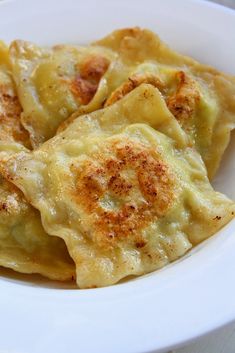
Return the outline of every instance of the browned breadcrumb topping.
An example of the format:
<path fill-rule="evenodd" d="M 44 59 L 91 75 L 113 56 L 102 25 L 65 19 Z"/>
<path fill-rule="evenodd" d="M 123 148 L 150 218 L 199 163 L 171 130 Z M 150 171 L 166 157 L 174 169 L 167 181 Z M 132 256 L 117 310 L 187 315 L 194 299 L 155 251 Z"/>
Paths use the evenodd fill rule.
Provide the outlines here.
<path fill-rule="evenodd" d="M 124 38 L 129 36 L 132 37 L 139 37 L 139 35 L 143 32 L 141 28 L 137 26 L 133 27 L 130 27 L 124 28 L 121 30 L 116 31 L 120 33 L 120 37 L 123 38 L 123 34 L 125 34 Z"/>
<path fill-rule="evenodd" d="M 143 83 L 145 83 L 150 84 L 159 89 L 163 89 L 163 84 L 159 78 L 155 75 L 148 73 L 144 73 L 146 74 L 137 74 L 133 75 L 128 78 L 128 81 L 125 82 L 113 92 L 112 93 L 105 103 L 105 107 L 113 104 L 122 98 L 127 94 L 137 87 Z"/>
<path fill-rule="evenodd" d="M 5 202 L 0 202 L 0 211 L 4 210 L 7 211 L 8 210 L 7 203 Z"/>
<path fill-rule="evenodd" d="M 78 66 L 79 74 L 72 80 L 71 85 L 71 90 L 75 97 L 79 98 L 82 104 L 86 105 L 91 101 L 95 94 L 98 88 L 99 82 L 102 77 L 108 68 L 109 64 L 110 63 L 108 59 L 102 56 L 96 55 L 92 55 L 87 58 Z"/>
<path fill-rule="evenodd" d="M 219 220 L 223 217 L 217 215 L 217 216 L 214 217 L 213 220 Z"/>
<path fill-rule="evenodd" d="M 176 77 L 178 81 L 178 86 L 176 92 L 171 95 L 167 100 L 167 105 L 172 114 L 175 116 L 178 121 L 182 124 L 186 121 L 192 117 L 196 109 L 197 105 L 200 100 L 200 93 L 198 89 L 194 80 L 192 79 L 182 71 L 176 72 Z"/>
<path fill-rule="evenodd" d="M 89 56 L 91 57 L 86 58 L 86 60 L 80 64 L 80 74 L 83 79 L 98 83 L 104 74 L 107 70 L 109 66 L 110 62 L 108 59 L 102 56 L 94 55 Z"/>
<path fill-rule="evenodd" d="M 74 95 L 74 96 L 78 97 L 82 104 L 86 105 L 87 104 L 91 101 L 97 91 L 98 85 L 90 82 L 81 78 L 78 74 L 72 82 L 70 87 L 71 91 Z"/>
<path fill-rule="evenodd" d="M 28 147 L 29 143 L 29 136 L 27 131 L 23 127 L 20 122 L 20 116 L 22 109 L 20 104 L 18 98 L 13 90 L 9 86 L 4 84 L 0 84 L 0 140 L 13 140 L 22 144 Z"/>
<path fill-rule="evenodd" d="M 73 196 L 78 204 L 91 216 L 92 222 L 89 226 L 92 233 L 93 240 L 96 244 L 105 248 L 111 246 L 115 246 L 116 241 L 128 238 L 128 239 L 135 242 L 137 249 L 146 245 L 145 241 L 141 235 L 141 230 L 154 220 L 165 215 L 173 203 L 176 196 L 176 178 L 162 158 L 159 152 L 152 148 L 129 140 L 122 142 L 114 140 L 107 148 L 106 153 L 100 153 L 92 156 L 92 160 L 87 160 L 76 170 L 75 165 L 70 168 L 77 173 L 76 191 L 73 191 Z M 109 207 L 110 202 L 113 206 Z"/>
<path fill-rule="evenodd" d="M 3 221 L 6 216 L 7 218 L 7 215 L 13 217 L 12 220 L 14 220 L 14 216 L 27 209 L 27 204 L 23 196 L 23 194 L 16 186 L 4 179 L 0 177 L 0 213 L 1 217 L 5 217 L 1 220 Z"/>

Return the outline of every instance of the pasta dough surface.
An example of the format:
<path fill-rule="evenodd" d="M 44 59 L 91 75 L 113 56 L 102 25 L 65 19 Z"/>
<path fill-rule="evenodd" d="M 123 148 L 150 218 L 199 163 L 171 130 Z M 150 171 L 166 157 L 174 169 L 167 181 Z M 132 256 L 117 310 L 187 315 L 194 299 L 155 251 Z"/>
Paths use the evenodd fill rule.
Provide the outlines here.
<path fill-rule="evenodd" d="M 0 174 L 0 265 L 24 273 L 38 273 L 55 280 L 71 280 L 75 275 L 74 264 L 67 251 L 64 241 L 56 237 L 49 236 L 44 230 L 41 223 L 40 213 L 29 204 L 25 199 L 23 193 L 10 182 L 5 179 Z M 27 150 L 23 147 L 30 147 L 29 137 L 27 132 L 20 123 L 20 115 L 22 110 L 16 94 L 14 83 L 12 79 L 8 55 L 8 48 L 2 43 L 0 43 L 0 149 L 1 153 L 10 154 L 22 150 Z"/>
<path fill-rule="evenodd" d="M 217 231 L 234 216 L 234 203 L 223 195 L 214 191 L 210 185 L 204 164 L 199 154 L 187 144 L 187 138 L 177 122 L 169 112 L 162 97 L 154 87 L 148 85 L 142 85 L 115 104 L 109 107 L 78 118 L 64 131 L 33 152 L 20 152 L 9 158 L 3 169 L 4 175 L 23 191 L 27 198 L 41 213 L 43 225 L 49 234 L 63 238 L 76 265 L 77 283 L 80 288 L 110 285 L 129 275 L 138 275 L 152 271 L 181 256 L 194 245 L 207 238 Z M 160 107 L 157 115 L 154 107 Z M 151 125 L 160 131 L 153 129 L 146 124 Z"/>
<path fill-rule="evenodd" d="M 202 64 L 190 58 L 173 51 L 152 32 L 148 30 L 137 28 L 132 28 L 115 31 L 106 37 L 93 44 L 107 47 L 118 54 L 118 59 L 113 62 L 106 74 L 108 89 L 109 93 L 106 105 L 112 104 L 138 85 L 143 82 L 155 85 L 158 79 L 158 87 L 161 91 L 171 112 L 194 142 L 206 165 L 211 180 L 218 168 L 223 154 L 230 140 L 230 133 L 235 125 L 235 78 L 224 74 L 213 68 Z"/>
<path fill-rule="evenodd" d="M 13 76 L 16 83 L 19 97 L 23 110 L 21 117 L 22 123 L 30 135 L 31 142 L 34 148 L 35 148 L 54 135 L 60 123 L 66 119 L 82 105 L 88 105 L 88 109 L 93 110 L 98 109 L 104 101 L 107 94 L 106 80 L 101 79 L 108 68 L 111 60 L 115 55 L 109 50 L 105 48 L 95 47 L 84 47 L 64 45 L 58 45 L 52 48 L 45 49 L 37 46 L 32 43 L 18 40 L 12 43 L 10 47 L 10 58 L 13 72 Z"/>

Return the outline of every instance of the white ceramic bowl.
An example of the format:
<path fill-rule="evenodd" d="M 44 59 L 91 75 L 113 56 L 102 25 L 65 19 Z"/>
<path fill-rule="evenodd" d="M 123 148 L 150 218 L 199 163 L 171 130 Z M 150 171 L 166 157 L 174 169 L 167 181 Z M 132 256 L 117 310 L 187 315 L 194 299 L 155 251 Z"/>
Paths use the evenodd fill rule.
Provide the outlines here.
<path fill-rule="evenodd" d="M 223 325 L 235 319 L 235 255 L 235 222 L 233 221 L 210 240 L 202 244 L 178 262 L 152 274 L 107 288 L 88 290 L 58 289 L 35 277 L 33 282 L 27 281 L 25 276 L 11 275 L 6 271 L 1 271 L 0 282 L 0 353 L 68 353 L 72 352 L 91 353 L 130 353 L 161 352 L 183 344 Z M 26 0 L 0 1 L 0 38 L 9 41 L 16 38 L 32 40 L 40 44 L 46 44 L 66 42 L 83 43 L 100 37 L 117 28 L 137 25 L 149 28 L 156 32 L 175 49 L 230 73 L 235 73 L 235 12 L 203 1 L 183 0 L 178 1 L 170 0 L 161 1 L 151 0 L 120 0 L 116 1 L 104 0 L 78 0 L 40 0 L 36 1 Z M 235 150 L 234 137 L 215 182 L 217 188 L 235 199 L 234 177 L 235 163 L 231 152 Z"/>

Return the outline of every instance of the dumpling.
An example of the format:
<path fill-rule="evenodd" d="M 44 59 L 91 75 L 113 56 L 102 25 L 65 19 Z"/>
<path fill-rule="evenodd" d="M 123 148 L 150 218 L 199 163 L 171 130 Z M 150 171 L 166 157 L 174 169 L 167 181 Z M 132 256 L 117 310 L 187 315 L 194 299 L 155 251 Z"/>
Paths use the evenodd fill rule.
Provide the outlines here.
<path fill-rule="evenodd" d="M 22 192 L 0 175 L 0 266 L 8 267 L 22 273 L 38 273 L 55 280 L 70 280 L 75 277 L 75 273 L 74 264 L 68 253 L 67 249 L 63 240 L 59 238 L 49 236 L 44 230 L 41 223 L 40 213 L 29 204 L 24 197 Z M 20 150 L 26 150 L 23 146 L 29 147 L 30 143 L 28 133 L 20 124 L 20 119 L 21 107 L 16 94 L 14 84 L 12 80 L 8 59 L 8 48 L 2 43 L 0 43 L 0 151 L 7 154 L 16 152 Z"/>
<path fill-rule="evenodd" d="M 10 47 L 10 59 L 19 97 L 23 110 L 21 117 L 22 124 L 29 133 L 32 145 L 35 148 L 54 135 L 60 123 L 67 118 L 82 105 L 88 105 L 88 109 L 93 110 L 97 109 L 101 106 L 107 95 L 106 81 L 102 78 L 115 54 L 106 48 L 92 47 L 83 47 L 64 45 L 58 45 L 51 49 L 41 48 L 31 43 L 19 40 L 13 42 Z"/>
<path fill-rule="evenodd" d="M 206 165 L 210 180 L 218 168 L 223 154 L 229 142 L 231 130 L 235 127 L 235 78 L 224 74 L 211 67 L 199 63 L 193 59 L 174 52 L 151 31 L 138 28 L 131 28 L 116 31 L 93 44 L 102 46 L 110 49 L 118 54 L 118 59 L 111 64 L 106 74 L 107 85 L 109 93 L 105 106 L 112 104 L 143 82 L 151 84 L 161 90 L 169 109 L 187 133 L 192 138 Z"/>
<path fill-rule="evenodd" d="M 8 54 L 8 49 L 6 45 L 2 42 L 0 42 L 0 141 L 4 141 L 5 139 L 14 141 L 24 145 L 26 147 L 30 147 L 30 144 L 28 132 L 23 128 L 20 122 L 20 116 L 22 109 L 17 96 L 13 81 L 11 76 L 9 59 Z"/>
<path fill-rule="evenodd" d="M 9 182 L 4 179 L 0 175 L 0 266 L 6 267 L 22 273 L 37 273 L 54 280 L 72 280 L 75 276 L 74 264 L 67 251 L 64 241 L 56 237 L 49 236 L 44 230 L 42 226 L 39 212 L 31 206 L 25 199 L 22 192 Z"/>
<path fill-rule="evenodd" d="M 187 142 L 187 138 L 174 118 L 164 107 L 165 103 L 159 92 L 150 85 L 142 85 L 112 106 L 80 117 L 72 122 L 68 128 L 32 152 L 20 152 L 12 156 L 2 167 L 5 176 L 21 189 L 28 199 L 41 213 L 43 225 L 49 234 L 59 236 L 65 241 L 70 254 L 76 265 L 77 285 L 82 288 L 110 285 L 129 275 L 140 275 L 157 269 L 185 254 L 191 247 L 212 235 L 233 218 L 235 209 L 233 202 L 223 195 L 213 190 L 208 180 L 205 166 L 199 154 Z M 163 133 L 169 136 L 173 133 L 174 140 Z M 149 124 L 159 130 L 152 129 Z"/>

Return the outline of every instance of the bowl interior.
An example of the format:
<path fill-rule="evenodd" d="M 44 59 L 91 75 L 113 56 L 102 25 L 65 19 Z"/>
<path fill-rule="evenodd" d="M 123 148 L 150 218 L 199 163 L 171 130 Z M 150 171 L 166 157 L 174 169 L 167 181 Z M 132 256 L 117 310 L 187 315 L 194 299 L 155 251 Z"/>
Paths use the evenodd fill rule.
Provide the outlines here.
<path fill-rule="evenodd" d="M 30 353 L 34 338 L 38 341 L 36 332 L 54 329 L 52 336 L 38 344 L 33 353 L 48 352 L 48 344 L 63 336 L 63 342 L 61 346 L 56 345 L 57 353 L 63 353 L 74 348 L 74 330 L 65 330 L 73 324 L 80 333 L 80 340 L 76 345 L 82 350 L 85 346 L 87 352 L 97 352 L 97 345 L 91 340 L 87 340 L 87 323 L 95 334 L 102 353 L 135 352 L 146 352 L 154 349 L 159 352 L 198 336 L 235 318 L 234 289 L 231 277 L 235 269 L 234 255 L 232 251 L 235 245 L 234 234 L 235 222 L 233 221 L 216 235 L 191 251 L 185 257 L 161 270 L 108 288 L 77 291 L 68 283 L 60 290 L 62 284 L 52 283 L 39 276 L 32 276 L 29 281 L 26 276 L 4 269 L 0 270 L 0 281 L 2 316 L 12 318 L 5 326 L 6 330 L 16 332 L 17 349 Z M 6 0 L 0 2 L 0 38 L 8 42 L 16 38 L 34 41 L 39 44 L 48 45 L 58 43 L 76 43 L 83 44 L 101 37 L 114 29 L 139 25 L 154 31 L 173 48 L 198 60 L 231 74 L 235 74 L 235 16 L 233 12 L 210 4 L 205 1 L 183 0 L 176 1 L 172 0 L 160 1 L 121 0 L 117 2 L 105 0 L 88 0 L 84 1 L 66 0 L 59 2 L 55 0 L 33 2 L 29 0 L 14 1 Z M 213 183 L 216 189 L 235 199 L 234 177 L 235 167 L 235 133 L 232 138 L 218 173 Z M 17 323 L 23 317 L 33 337 L 26 342 L 22 340 L 23 330 Z M 6 335 L 0 346 L 9 348 Z M 112 344 L 116 339 L 118 327 L 119 339 L 117 347 Z M 109 334 L 109 340 L 105 340 L 104 331 Z M 32 315 L 37 311 L 37 323 Z M 194 325 L 188 325 L 188 317 Z M 132 327 L 133 334 L 129 332 L 128 327 Z M 57 313 L 55 305 L 61 307 Z M 49 315 L 41 316 L 47 310 Z M 161 317 L 160 323 L 156 318 Z"/>
<path fill-rule="evenodd" d="M 22 0 L 29 9 L 25 12 L 20 11 L 21 5 L 16 2 L 8 3 L 8 7 L 2 9 L 7 13 L 11 11 L 15 15 L 11 17 L 6 16 L 2 13 L 0 25 L 1 38 L 8 42 L 16 38 L 34 41 L 39 44 L 46 45 L 62 43 L 71 43 L 84 44 L 99 38 L 118 28 L 136 26 L 146 27 L 154 31 L 173 48 L 204 63 L 212 65 L 228 73 L 235 73 L 234 47 L 230 45 L 232 38 L 220 28 L 211 28 L 208 24 L 208 14 L 212 8 L 204 7 L 204 14 L 194 2 L 183 11 L 194 11 L 196 16 L 182 17 L 181 6 L 177 6 L 173 1 L 166 1 L 159 6 L 154 5 L 154 16 L 150 6 L 144 9 L 140 6 L 133 6 L 133 1 L 125 1 L 113 2 L 103 1 L 103 5 L 108 15 L 104 19 L 101 13 L 94 11 L 94 1 L 90 0 L 79 4 L 74 1 L 61 2 L 61 7 L 56 6 L 56 1 L 50 0 L 49 8 L 29 6 L 29 0 Z M 235 165 L 234 153 L 235 149 L 235 133 L 232 133 L 232 137 L 219 170 L 213 182 L 215 189 L 224 193 L 231 198 L 235 199 L 234 177 Z M 1 279 L 30 284 L 31 280 L 35 285 L 57 288 L 61 284 L 48 282 L 39 276 L 32 276 L 29 283 L 27 276 L 13 273 L 13 271 L 1 269 L 0 273 Z M 216 6 L 214 16 L 220 16 L 221 9 Z M 115 9 L 123 15 L 117 18 Z M 65 288 L 71 288 L 71 284 L 65 284 Z M 43 18 L 43 30 L 41 22 L 39 18 Z M 198 12 L 200 12 L 200 21 L 198 21 Z M 220 42 L 220 49 L 218 52 L 218 42 Z M 205 241 L 202 246 L 207 246 Z M 169 6 L 172 10 L 169 14 Z"/>

